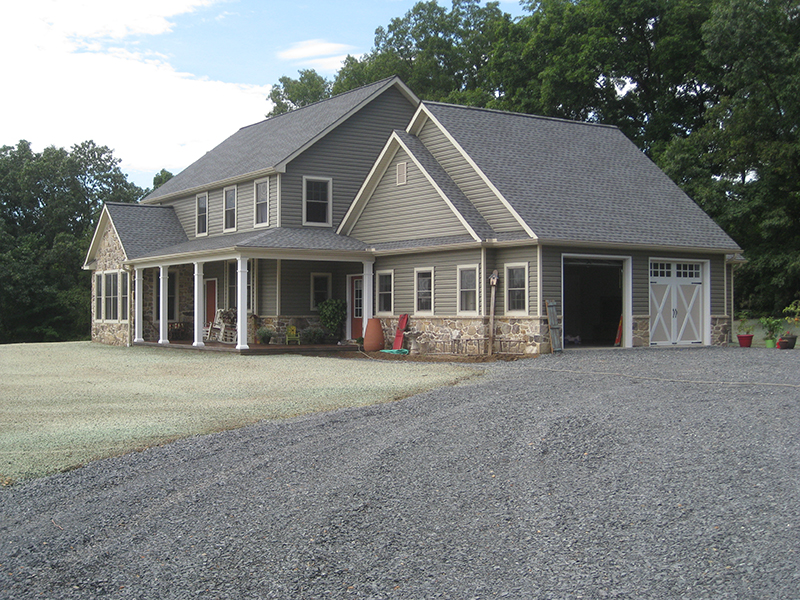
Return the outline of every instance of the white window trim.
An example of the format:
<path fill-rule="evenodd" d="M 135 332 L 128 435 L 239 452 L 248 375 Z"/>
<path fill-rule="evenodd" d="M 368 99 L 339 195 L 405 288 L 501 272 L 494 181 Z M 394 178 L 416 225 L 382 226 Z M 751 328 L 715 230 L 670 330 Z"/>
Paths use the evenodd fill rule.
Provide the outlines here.
<path fill-rule="evenodd" d="M 238 214 L 238 190 L 236 185 L 223 188 L 222 209 L 222 217 L 223 233 L 234 232 L 237 230 Z M 234 195 L 234 206 L 233 210 L 234 214 L 233 221 L 233 228 L 225 228 L 227 209 L 226 202 L 227 192 L 233 189 Z"/>
<path fill-rule="evenodd" d="M 208 235 L 209 225 L 209 195 L 207 192 L 196 194 L 195 203 L 195 237 L 204 237 Z M 205 228 L 205 232 L 198 232 L 199 205 L 198 207 L 199 201 L 201 197 L 205 197 L 206 201 Z"/>
<path fill-rule="evenodd" d="M 457 315 L 476 316 L 479 314 L 480 304 L 480 283 L 479 274 L 480 270 L 478 264 L 473 264 L 469 265 L 457 265 Z M 464 310 L 461 306 L 461 271 L 471 270 L 475 272 L 475 286 L 474 290 L 475 296 L 475 310 Z"/>
<path fill-rule="evenodd" d="M 395 283 L 394 270 L 382 270 L 376 272 L 375 277 L 376 277 L 375 294 L 375 298 L 376 316 L 390 316 L 394 315 L 395 289 Z M 391 308 L 390 312 L 380 311 L 380 303 L 379 299 L 380 295 L 380 287 L 379 283 L 381 275 L 389 275 L 391 278 Z"/>
<path fill-rule="evenodd" d="M 130 310 L 128 310 L 128 319 L 121 319 L 123 299 L 121 294 L 123 277 L 128 277 L 128 298 L 130 298 L 132 293 L 129 276 L 127 271 L 120 269 L 113 269 L 104 271 L 94 271 L 95 294 L 94 303 L 95 313 L 97 312 L 97 299 L 100 298 L 100 315 L 94 314 L 94 322 L 103 323 L 128 323 L 130 319 Z M 118 318 L 114 319 L 106 319 L 106 274 L 118 274 L 117 281 L 117 312 Z M 98 289 L 98 275 L 100 280 Z"/>
<path fill-rule="evenodd" d="M 419 267 L 414 269 L 414 295 L 413 299 L 414 307 L 414 315 L 427 316 L 433 316 L 435 312 L 435 272 L 434 267 Z M 418 311 L 418 273 L 422 272 L 430 272 L 431 276 L 431 311 Z"/>
<path fill-rule="evenodd" d="M 314 303 L 314 281 L 316 277 L 325 277 L 327 280 L 327 299 L 332 298 L 332 273 L 312 272 L 310 275 L 310 310 L 314 312 L 318 312 L 318 307 Z"/>
<path fill-rule="evenodd" d="M 512 263 L 504 265 L 504 279 L 503 283 L 504 291 L 504 314 L 510 316 L 527 316 L 529 311 L 529 297 L 530 293 L 529 286 L 529 263 Z M 525 288 L 525 292 L 524 296 L 525 300 L 525 307 L 523 311 L 513 311 L 509 310 L 509 289 L 508 284 L 509 280 L 508 271 L 516 268 L 524 268 Z"/>
<path fill-rule="evenodd" d="M 255 180 L 253 185 L 254 205 L 254 219 L 253 223 L 255 228 L 262 228 L 269 227 L 270 223 L 270 213 L 272 202 L 270 195 L 270 183 L 271 185 L 270 177 Z M 266 221 L 260 223 L 257 221 L 258 215 L 258 185 L 266 182 L 267 188 L 267 198 L 266 202 L 267 208 L 267 216 Z"/>
<path fill-rule="evenodd" d="M 327 177 L 303 176 L 302 187 L 302 222 L 303 226 L 318 227 L 332 227 L 333 205 L 332 198 L 333 178 Z M 306 220 L 307 188 L 307 181 L 323 181 L 328 183 L 327 187 L 328 191 L 328 199 L 327 222 L 323 223 L 319 222 L 310 222 Z"/>
<path fill-rule="evenodd" d="M 402 186 L 407 184 L 407 161 L 398 162 L 396 168 L 396 186 Z"/>

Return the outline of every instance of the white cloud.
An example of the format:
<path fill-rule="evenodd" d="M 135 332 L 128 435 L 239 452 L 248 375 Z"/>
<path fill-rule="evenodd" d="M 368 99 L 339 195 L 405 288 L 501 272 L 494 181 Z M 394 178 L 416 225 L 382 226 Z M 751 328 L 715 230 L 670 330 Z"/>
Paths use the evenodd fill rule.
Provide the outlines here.
<path fill-rule="evenodd" d="M 320 39 L 314 39 L 295 43 L 290 48 L 279 53 L 278 55 L 281 59 L 288 60 L 299 60 L 324 57 L 335 54 L 340 54 L 354 49 L 354 47 L 345 44 L 333 43 Z"/>
<path fill-rule="evenodd" d="M 176 71 L 163 56 L 108 46 L 109 38 L 120 40 L 133 34 L 163 34 L 172 28 L 169 18 L 214 3 L 210 0 L 140 0 L 128 3 L 105 0 L 78 1 L 28 0 L 13 7 L 0 24 L 0 52 L 4 57 L 0 70 L 5 89 L 0 99 L 3 120 L 1 145 L 15 145 L 21 138 L 30 141 L 36 151 L 50 145 L 68 147 L 89 139 L 112 148 L 124 171 L 150 173 L 135 182 L 142 187 L 151 185 L 152 175 L 164 167 L 176 173 L 241 127 L 264 118 L 270 107 L 266 100 L 270 87 L 212 81 Z"/>

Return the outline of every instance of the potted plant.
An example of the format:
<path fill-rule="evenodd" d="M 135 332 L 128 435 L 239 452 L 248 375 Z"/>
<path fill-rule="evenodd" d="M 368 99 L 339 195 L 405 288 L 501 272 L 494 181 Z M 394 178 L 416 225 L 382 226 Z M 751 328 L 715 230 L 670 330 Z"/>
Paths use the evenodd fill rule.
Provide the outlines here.
<path fill-rule="evenodd" d="M 267 346 L 275 335 L 275 331 L 269 327 L 265 326 L 261 326 L 256 332 L 256 337 L 259 343 Z"/>
<path fill-rule="evenodd" d="M 740 347 L 751 347 L 754 335 L 753 333 L 755 325 L 750 319 L 750 313 L 747 311 L 742 311 L 736 316 L 739 322 L 737 328 L 737 337 Z"/>
<path fill-rule="evenodd" d="M 790 305 L 783 309 L 783 313 L 786 314 L 785 321 L 789 324 L 789 328 L 781 337 L 779 341 L 782 348 L 790 349 L 794 349 L 796 344 L 797 336 L 793 331 L 800 323 L 800 300 L 795 300 Z"/>
<path fill-rule="evenodd" d="M 759 321 L 763 328 L 765 333 L 765 346 L 768 348 L 776 348 L 776 337 L 778 332 L 782 325 L 781 319 L 769 316 L 760 317 Z"/>

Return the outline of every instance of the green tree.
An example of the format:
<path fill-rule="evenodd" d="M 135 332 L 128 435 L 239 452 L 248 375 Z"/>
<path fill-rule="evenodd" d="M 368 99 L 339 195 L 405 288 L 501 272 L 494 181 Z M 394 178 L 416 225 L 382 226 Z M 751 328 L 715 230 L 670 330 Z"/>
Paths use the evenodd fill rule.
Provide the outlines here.
<path fill-rule="evenodd" d="M 287 76 L 280 77 L 278 84 L 273 85 L 269 95 L 269 99 L 275 107 L 266 115 L 269 117 L 279 115 L 304 106 L 329 98 L 331 94 L 332 83 L 327 80 L 312 69 L 299 70 L 299 79 L 293 79 Z"/>
<path fill-rule="evenodd" d="M 720 100 L 706 109 L 704 124 L 684 139 L 676 139 L 670 145 L 662 162 L 663 167 L 692 197 L 734 237 L 743 249 L 748 262 L 737 272 L 737 298 L 742 305 L 757 311 L 777 314 L 795 298 L 800 297 L 800 100 L 800 8 L 795 0 L 727 0 L 716 3 L 712 16 L 703 27 L 708 59 L 721 73 L 723 87 Z"/>
<path fill-rule="evenodd" d="M 396 74 L 422 99 L 484 106 L 493 96 L 486 74 L 488 55 L 503 25 L 511 22 L 511 16 L 501 11 L 497 2 L 491 2 L 482 7 L 478 0 L 453 0 L 450 11 L 434 2 L 419 2 L 401 18 L 394 18 L 386 28 L 380 27 L 376 30 L 374 46 L 369 54 L 360 59 L 349 56 L 335 78 L 333 92 L 340 93 Z"/>
<path fill-rule="evenodd" d="M 162 168 L 160 172 L 156 174 L 153 178 L 153 190 L 158 188 L 175 176 L 166 169 Z"/>
<path fill-rule="evenodd" d="M 0 342 L 53 341 L 86 338 L 89 332 L 91 275 L 81 269 L 103 203 L 107 201 L 135 202 L 142 196 L 142 190 L 127 181 L 111 151 L 90 141 L 74 146 L 70 151 L 50 146 L 40 153 L 33 152 L 28 142 L 20 141 L 16 147 L 4 146 L 0 149 L 0 281 Z"/>

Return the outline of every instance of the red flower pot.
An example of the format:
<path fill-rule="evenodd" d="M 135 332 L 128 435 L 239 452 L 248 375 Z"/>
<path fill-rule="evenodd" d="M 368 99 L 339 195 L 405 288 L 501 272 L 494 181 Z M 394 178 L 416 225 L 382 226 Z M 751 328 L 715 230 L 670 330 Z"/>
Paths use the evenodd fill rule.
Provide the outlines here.
<path fill-rule="evenodd" d="M 740 347 L 751 347 L 754 334 L 738 334 L 737 336 L 739 343 Z"/>

